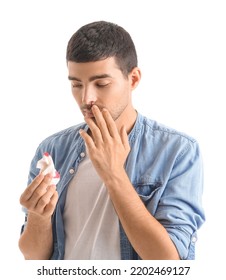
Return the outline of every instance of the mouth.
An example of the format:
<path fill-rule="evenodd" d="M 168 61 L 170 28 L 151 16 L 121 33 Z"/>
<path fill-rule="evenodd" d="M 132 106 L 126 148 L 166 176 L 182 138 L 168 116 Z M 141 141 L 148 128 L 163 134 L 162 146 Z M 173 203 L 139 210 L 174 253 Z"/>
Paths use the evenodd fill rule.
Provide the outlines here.
<path fill-rule="evenodd" d="M 81 111 L 83 112 L 82 113 L 84 117 L 90 118 L 94 118 L 94 116 L 91 110 L 85 109 Z"/>

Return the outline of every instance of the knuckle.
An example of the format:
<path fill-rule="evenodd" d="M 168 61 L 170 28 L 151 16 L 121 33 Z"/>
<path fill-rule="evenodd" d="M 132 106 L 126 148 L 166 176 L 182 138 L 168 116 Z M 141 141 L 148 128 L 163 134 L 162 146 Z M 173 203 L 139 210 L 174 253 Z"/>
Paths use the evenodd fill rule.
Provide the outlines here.
<path fill-rule="evenodd" d="M 55 200 L 50 200 L 48 204 L 51 209 L 55 208 L 56 202 Z"/>
<path fill-rule="evenodd" d="M 28 202 L 22 205 L 29 211 L 33 212 L 35 208 L 35 206 L 30 202 Z"/>
<path fill-rule="evenodd" d="M 43 207 L 47 205 L 49 201 L 49 199 L 45 197 L 41 197 L 38 202 L 38 206 L 42 208 Z"/>
<path fill-rule="evenodd" d="M 43 188 L 37 188 L 34 193 L 34 196 L 38 198 L 42 196 L 44 193 L 44 192 Z"/>
<path fill-rule="evenodd" d="M 28 201 L 23 193 L 20 197 L 19 201 L 22 206 L 28 209 L 32 208 L 31 205 L 31 203 L 29 199 Z"/>
<path fill-rule="evenodd" d="M 24 195 L 23 193 L 20 197 L 19 201 L 21 205 L 23 205 L 27 202 L 26 201 L 24 197 Z"/>
<path fill-rule="evenodd" d="M 102 119 L 101 118 L 98 122 L 99 129 L 100 128 L 105 128 L 106 126 L 106 122 Z"/>

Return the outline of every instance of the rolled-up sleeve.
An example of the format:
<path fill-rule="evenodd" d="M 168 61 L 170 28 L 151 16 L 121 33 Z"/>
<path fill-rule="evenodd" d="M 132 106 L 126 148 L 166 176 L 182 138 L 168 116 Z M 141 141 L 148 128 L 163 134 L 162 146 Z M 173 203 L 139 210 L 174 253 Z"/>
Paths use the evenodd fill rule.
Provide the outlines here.
<path fill-rule="evenodd" d="M 199 147 L 196 141 L 188 140 L 187 144 L 177 157 L 172 168 L 169 179 L 166 184 L 164 191 L 159 202 L 157 210 L 154 217 L 164 226 L 175 245 L 177 249 L 181 259 L 195 259 L 195 243 L 197 239 L 197 231 L 203 223 L 205 219 L 204 211 L 202 205 L 203 181 L 203 165 Z"/>

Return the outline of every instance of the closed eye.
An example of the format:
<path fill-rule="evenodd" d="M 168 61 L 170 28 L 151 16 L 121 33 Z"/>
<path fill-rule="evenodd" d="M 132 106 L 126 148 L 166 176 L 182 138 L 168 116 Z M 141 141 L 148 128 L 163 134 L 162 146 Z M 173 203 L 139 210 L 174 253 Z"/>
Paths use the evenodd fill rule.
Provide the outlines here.
<path fill-rule="evenodd" d="M 72 84 L 72 88 L 82 88 L 82 84 Z"/>
<path fill-rule="evenodd" d="M 97 87 L 102 88 L 106 87 L 111 83 L 107 83 L 103 84 L 96 84 Z"/>

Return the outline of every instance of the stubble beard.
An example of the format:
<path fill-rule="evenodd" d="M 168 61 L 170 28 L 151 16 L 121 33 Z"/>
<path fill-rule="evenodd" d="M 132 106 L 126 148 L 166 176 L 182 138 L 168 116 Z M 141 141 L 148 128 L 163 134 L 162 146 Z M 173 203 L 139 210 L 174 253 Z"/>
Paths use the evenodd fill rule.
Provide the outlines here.
<path fill-rule="evenodd" d="M 116 121 L 118 120 L 120 116 L 121 116 L 128 106 L 128 103 L 124 105 L 120 105 L 120 107 L 118 108 L 114 108 L 116 109 L 111 110 L 106 107 L 97 105 L 98 104 L 95 104 L 99 109 L 101 111 L 104 109 L 102 108 L 106 108 L 109 112 L 113 120 Z M 94 104 L 88 105 L 84 104 L 86 105 L 82 105 L 81 108 L 82 113 L 84 114 L 84 110 L 85 110 L 91 114 L 92 113 L 91 109 Z M 95 122 L 96 124 L 95 118 L 96 117 L 91 117 Z"/>

